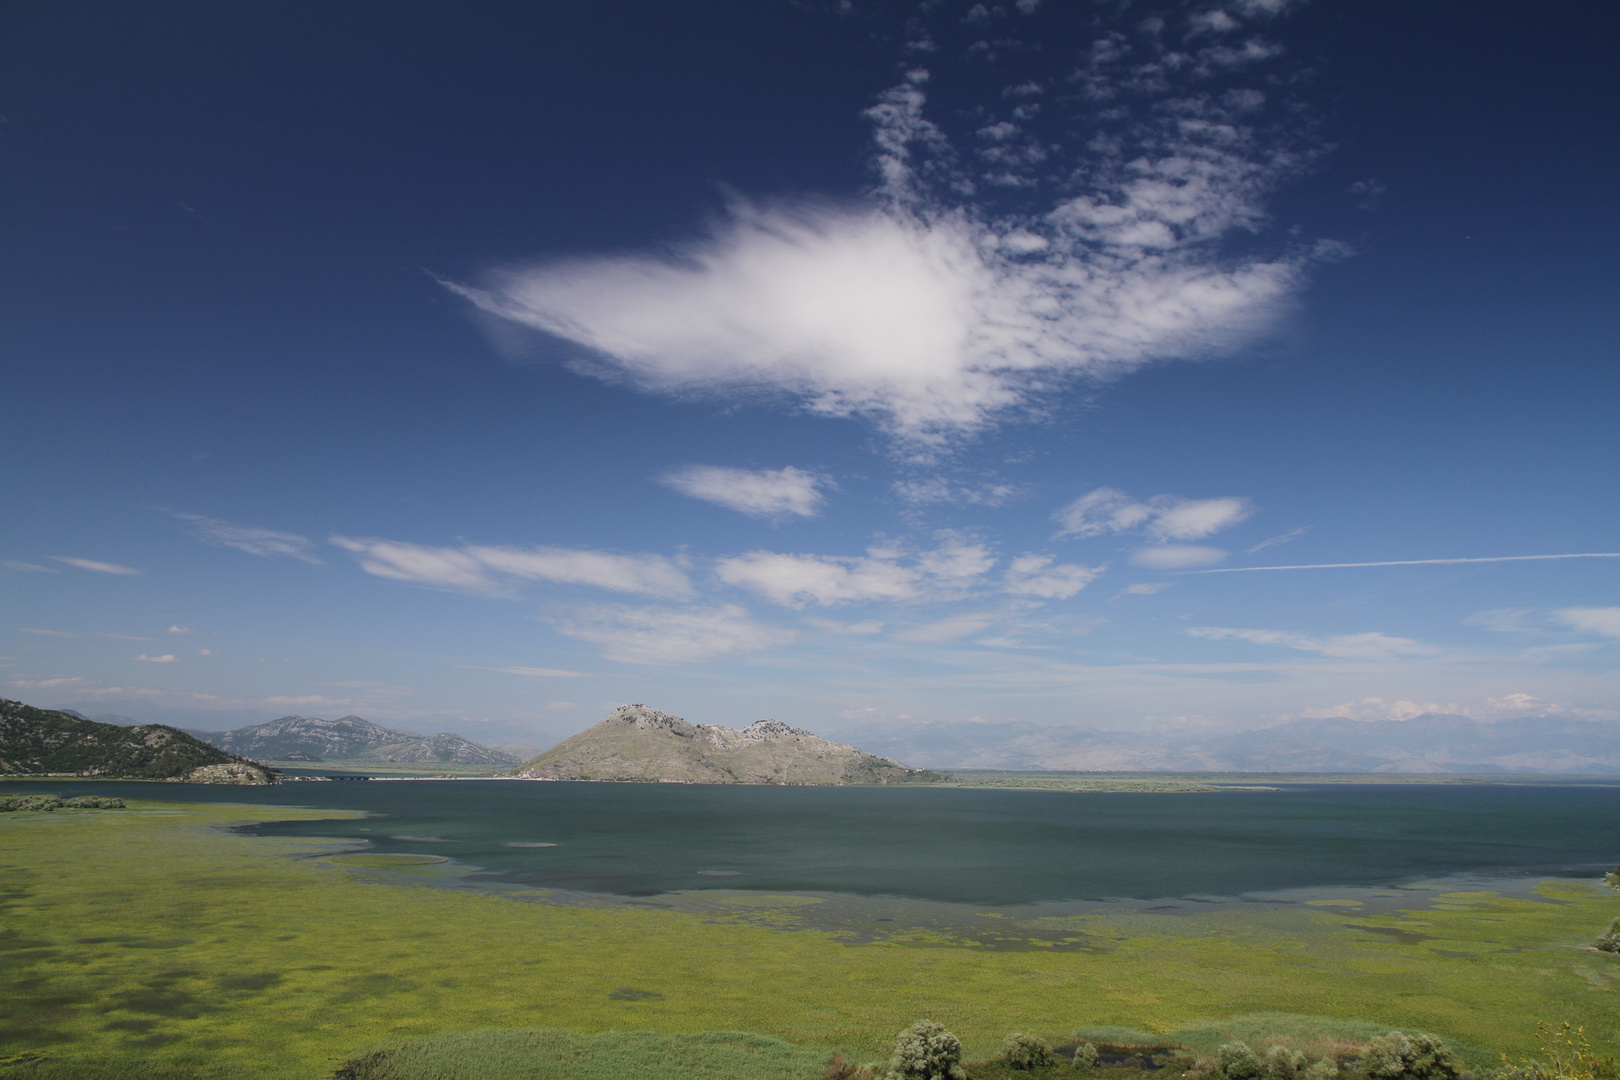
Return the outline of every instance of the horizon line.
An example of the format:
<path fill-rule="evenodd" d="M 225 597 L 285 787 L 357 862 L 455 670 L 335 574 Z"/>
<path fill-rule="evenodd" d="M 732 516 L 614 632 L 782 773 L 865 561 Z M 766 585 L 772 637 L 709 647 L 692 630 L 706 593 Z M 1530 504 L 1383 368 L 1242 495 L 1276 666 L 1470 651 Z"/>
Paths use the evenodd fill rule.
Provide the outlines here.
<path fill-rule="evenodd" d="M 1593 558 L 1620 558 L 1620 552 L 1612 553 L 1585 553 L 1427 559 L 1347 563 L 1309 564 L 1270 566 L 1221 568 L 1179 572 L 1183 574 L 1205 574 L 1281 570 L 1296 570 L 1450 564 L 1486 563 Z"/>

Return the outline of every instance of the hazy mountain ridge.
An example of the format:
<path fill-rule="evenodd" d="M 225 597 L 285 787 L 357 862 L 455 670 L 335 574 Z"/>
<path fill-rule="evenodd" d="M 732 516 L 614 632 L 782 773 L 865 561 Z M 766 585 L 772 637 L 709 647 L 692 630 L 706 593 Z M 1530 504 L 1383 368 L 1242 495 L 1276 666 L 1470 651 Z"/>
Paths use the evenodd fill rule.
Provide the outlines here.
<path fill-rule="evenodd" d="M 1100 731 L 1075 725 L 1042 726 L 1026 722 L 914 722 L 846 729 L 837 734 L 881 753 L 933 768 L 1036 770 L 1565 774 L 1620 775 L 1620 725 L 1591 721 L 1526 717 L 1489 723 L 1449 714 L 1427 714 L 1407 720 L 1306 719 L 1225 735 Z"/>
<path fill-rule="evenodd" d="M 623 706 L 595 725 L 526 762 L 514 775 L 533 779 L 736 784 L 823 785 L 905 783 L 938 777 L 771 719 L 760 721 L 739 730 L 716 725 L 699 725 L 639 704 Z"/>
<path fill-rule="evenodd" d="M 271 760 L 324 760 L 483 765 L 516 765 L 521 759 L 448 732 L 425 736 L 404 730 L 388 728 L 351 714 L 334 720 L 291 715 L 266 722 L 226 732 L 190 731 L 196 737 L 225 751 Z"/>
<path fill-rule="evenodd" d="M 96 722 L 68 712 L 42 709 L 0 698 L 0 775 L 26 776 L 63 775 L 118 779 L 179 780 L 197 783 L 274 784 L 276 772 L 208 744 L 187 733 L 165 725 L 123 726 Z"/>

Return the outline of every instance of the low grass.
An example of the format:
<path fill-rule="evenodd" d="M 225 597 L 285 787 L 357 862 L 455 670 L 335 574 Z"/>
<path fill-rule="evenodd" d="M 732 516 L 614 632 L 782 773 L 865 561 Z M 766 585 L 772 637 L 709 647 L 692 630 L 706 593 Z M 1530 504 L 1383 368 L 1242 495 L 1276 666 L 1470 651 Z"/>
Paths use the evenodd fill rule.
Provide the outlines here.
<path fill-rule="evenodd" d="M 827 1071 L 828 1055 L 823 1051 L 764 1036 L 738 1032 L 663 1034 L 648 1032 L 612 1032 L 588 1035 L 567 1031 L 529 1030 L 499 1030 L 442 1035 L 356 1056 L 338 1073 L 348 1080 L 624 1080 L 643 1077 L 677 1080 L 818 1080 Z"/>
<path fill-rule="evenodd" d="M 886 1058 L 896 1032 L 920 1016 L 939 1020 L 961 1037 L 971 1059 L 992 1057 L 1007 1031 L 1032 1031 L 1060 1044 L 1083 1024 L 1136 1028 L 1162 1042 L 1219 1042 L 1249 1029 L 1223 1018 L 1284 1011 L 1368 1025 L 1437 1031 L 1480 1060 L 1536 1052 L 1536 1020 L 1582 1024 L 1602 1055 L 1620 1052 L 1616 1004 L 1620 958 L 1585 948 L 1620 910 L 1616 895 L 1594 883 L 1544 882 L 1535 899 L 1458 892 L 1425 909 L 1378 915 L 1321 906 L 1215 906 L 1192 915 L 1121 909 L 1055 919 L 995 920 L 1002 933 L 1030 933 L 1026 949 L 985 948 L 952 934 L 911 928 L 868 944 L 794 923 L 812 897 L 784 897 L 769 926 L 726 914 L 555 905 L 543 891 L 480 892 L 442 887 L 444 867 L 345 867 L 312 842 L 239 836 L 221 826 L 268 817 L 317 819 L 342 816 L 331 811 L 134 801 L 128 811 L 0 815 L 0 1060 L 0 1076 L 48 1080 L 111 1075 L 141 1080 L 324 1076 L 365 1047 L 399 1047 L 474 1029 L 566 1029 L 582 1033 L 750 1031 L 795 1044 L 824 1063 L 835 1049 L 856 1062 Z M 1063 949 L 1064 934 L 1088 948 Z"/>

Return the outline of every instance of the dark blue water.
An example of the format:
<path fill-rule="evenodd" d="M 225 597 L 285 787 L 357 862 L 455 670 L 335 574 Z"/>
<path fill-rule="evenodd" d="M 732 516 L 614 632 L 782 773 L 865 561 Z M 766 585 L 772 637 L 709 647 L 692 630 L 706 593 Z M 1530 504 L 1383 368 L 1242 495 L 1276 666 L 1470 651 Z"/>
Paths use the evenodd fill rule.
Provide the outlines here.
<path fill-rule="evenodd" d="M 1276 790 L 1186 794 L 1083 794 L 1006 790 L 582 784 L 509 781 L 376 781 L 290 784 L 271 789 L 113 783 L 8 783 L 5 789 L 115 794 L 127 797 L 325 807 L 367 812 L 361 820 L 269 822 L 240 828 L 244 833 L 288 837 L 343 837 L 368 843 L 367 851 L 437 854 L 480 869 L 476 876 L 560 889 L 634 896 L 707 888 L 848 893 L 989 904 L 1095 899 L 1233 895 L 1322 886 L 1372 886 L 1458 874 L 1596 877 L 1620 860 L 1620 788 L 1591 785 L 1298 785 Z"/>

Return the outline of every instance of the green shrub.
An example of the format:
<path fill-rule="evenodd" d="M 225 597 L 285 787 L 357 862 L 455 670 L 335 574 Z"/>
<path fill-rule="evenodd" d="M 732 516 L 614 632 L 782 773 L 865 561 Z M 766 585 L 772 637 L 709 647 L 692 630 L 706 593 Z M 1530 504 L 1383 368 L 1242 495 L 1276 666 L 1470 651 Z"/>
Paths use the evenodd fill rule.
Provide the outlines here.
<path fill-rule="evenodd" d="M 961 1066 L 962 1049 L 959 1040 L 941 1025 L 931 1020 L 924 1019 L 916 1022 L 898 1036 L 888 1075 L 889 1080 L 966 1080 L 966 1075 Z"/>
<path fill-rule="evenodd" d="M 1051 1046 L 1044 1040 L 1037 1036 L 1018 1032 L 1007 1034 L 1003 1042 L 1003 1058 L 1011 1068 L 1027 1070 L 1051 1065 L 1055 1059 Z"/>
<path fill-rule="evenodd" d="M 0 811 L 14 812 L 19 811 L 41 811 L 50 812 L 62 807 L 65 802 L 57 795 L 25 795 L 8 797 L 0 800 Z"/>
<path fill-rule="evenodd" d="M 1332 1057 L 1326 1057 L 1315 1062 L 1305 1069 L 1303 1075 L 1303 1080 L 1337 1080 L 1339 1070 L 1337 1062 Z"/>
<path fill-rule="evenodd" d="M 37 811 L 52 811 L 62 808 L 85 809 L 118 809 L 125 808 L 124 800 L 118 798 L 91 796 L 81 796 L 64 799 L 56 795 L 26 795 L 0 798 L 0 812 Z"/>
<path fill-rule="evenodd" d="M 1229 1080 L 1261 1080 L 1265 1070 L 1265 1063 L 1245 1042 L 1235 1042 L 1220 1046 L 1217 1051 L 1219 1074 Z"/>
<path fill-rule="evenodd" d="M 1620 866 L 1617 866 L 1615 870 L 1611 871 L 1604 876 L 1604 882 L 1608 887 L 1620 890 Z"/>
<path fill-rule="evenodd" d="M 1396 1031 L 1372 1040 L 1363 1059 L 1363 1069 L 1369 1080 L 1458 1080 L 1461 1071 L 1450 1048 L 1436 1036 L 1428 1034 L 1409 1036 Z"/>
<path fill-rule="evenodd" d="M 1607 929 L 1594 943 L 1594 947 L 1603 952 L 1620 953 L 1620 917 L 1610 922 Z"/>
<path fill-rule="evenodd" d="M 1302 1052 L 1281 1046 L 1272 1046 L 1268 1051 L 1264 1060 L 1262 1073 L 1266 1080 L 1295 1080 L 1306 1067 L 1307 1063 L 1305 1056 Z"/>
<path fill-rule="evenodd" d="M 1491 1080 L 1546 1080 L 1546 1074 L 1538 1064 L 1528 1062 L 1521 1064 L 1515 1064 L 1507 1063 L 1495 1070 L 1487 1071 L 1486 1076 Z"/>
<path fill-rule="evenodd" d="M 1075 1050 L 1073 1064 L 1075 1068 L 1093 1068 L 1099 1063 L 1100 1055 L 1096 1046 L 1090 1042 L 1082 1042 Z"/>

